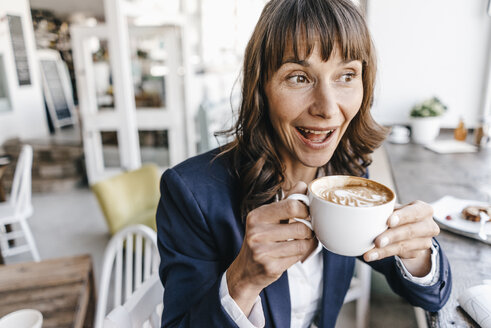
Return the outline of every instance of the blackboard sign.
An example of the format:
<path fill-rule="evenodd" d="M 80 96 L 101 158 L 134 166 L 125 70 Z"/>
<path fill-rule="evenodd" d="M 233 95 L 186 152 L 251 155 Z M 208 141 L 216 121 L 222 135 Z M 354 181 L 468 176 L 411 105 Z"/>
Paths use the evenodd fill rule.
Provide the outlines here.
<path fill-rule="evenodd" d="M 74 124 L 73 111 L 73 100 L 69 78 L 65 63 L 64 63 L 56 50 L 37 50 L 40 63 L 44 94 L 49 113 L 52 121 L 55 128 L 59 128 L 65 126 Z"/>
<path fill-rule="evenodd" d="M 71 115 L 59 73 L 56 61 L 41 60 L 41 66 L 47 83 L 47 87 L 53 108 L 59 121 L 70 117 Z"/>
<path fill-rule="evenodd" d="M 21 17 L 19 16 L 7 15 L 10 33 L 13 52 L 15 63 L 19 86 L 28 85 L 32 84 L 31 83 L 29 65 L 24 36 L 22 25 Z"/>

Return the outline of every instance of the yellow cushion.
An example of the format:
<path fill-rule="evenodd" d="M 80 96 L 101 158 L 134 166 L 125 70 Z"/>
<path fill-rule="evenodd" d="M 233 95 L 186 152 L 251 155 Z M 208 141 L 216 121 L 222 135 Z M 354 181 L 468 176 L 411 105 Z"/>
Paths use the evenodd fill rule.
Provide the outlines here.
<path fill-rule="evenodd" d="M 131 223 L 133 224 L 138 224 L 140 223 L 150 227 L 151 228 L 156 231 L 156 210 L 157 204 L 155 207 L 145 211 L 136 217 L 135 217 L 134 222 Z"/>
<path fill-rule="evenodd" d="M 159 185 L 160 175 L 158 167 L 153 164 L 146 164 L 139 169 L 123 173 L 92 185 L 91 187 L 98 201 L 106 220 L 111 234 L 115 233 L 128 225 L 142 223 L 156 230 L 155 219 L 155 215 L 159 199 Z"/>

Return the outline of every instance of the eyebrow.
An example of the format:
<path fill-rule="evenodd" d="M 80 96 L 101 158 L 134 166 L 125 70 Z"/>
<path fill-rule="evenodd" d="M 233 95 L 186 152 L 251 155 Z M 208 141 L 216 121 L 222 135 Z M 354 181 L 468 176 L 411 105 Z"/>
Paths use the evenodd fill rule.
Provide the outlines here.
<path fill-rule="evenodd" d="M 282 65 L 284 64 L 291 63 L 298 64 L 305 67 L 309 67 L 310 65 L 309 61 L 297 59 L 292 57 L 290 57 L 283 61 Z"/>
<path fill-rule="evenodd" d="M 298 64 L 304 67 L 310 67 L 310 63 L 306 60 L 297 59 L 293 57 L 289 57 L 282 62 L 282 65 L 289 63 Z M 361 62 L 361 60 L 357 59 L 346 59 L 341 61 L 341 64 L 348 64 L 352 62 L 359 61 Z"/>

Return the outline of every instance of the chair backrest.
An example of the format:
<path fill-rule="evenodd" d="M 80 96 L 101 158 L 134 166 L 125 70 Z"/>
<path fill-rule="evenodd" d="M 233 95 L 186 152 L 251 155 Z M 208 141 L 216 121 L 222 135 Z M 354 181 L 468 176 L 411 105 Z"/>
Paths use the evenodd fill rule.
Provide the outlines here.
<path fill-rule="evenodd" d="M 108 309 L 111 310 L 127 301 L 135 291 L 139 289 L 145 281 L 158 272 L 158 267 L 160 260 L 157 245 L 157 239 L 156 232 L 148 227 L 143 225 L 133 225 L 125 228 L 114 235 L 109 242 L 106 248 L 104 256 L 99 295 L 96 311 L 95 328 L 101 328 Z M 109 290 L 112 284 L 113 290 L 113 294 L 111 300 L 109 297 Z M 111 304 L 107 304 L 112 300 Z"/>
<path fill-rule="evenodd" d="M 159 186 L 160 176 L 160 172 L 157 166 L 153 164 L 147 164 L 138 169 L 122 173 L 108 179 L 98 182 L 91 187 L 98 201 L 109 227 L 111 234 L 113 234 L 125 227 L 132 224 L 146 224 L 155 230 L 155 215 L 160 195 Z"/>
<path fill-rule="evenodd" d="M 10 204 L 15 208 L 16 213 L 23 211 L 27 211 L 29 216 L 32 211 L 31 194 L 32 175 L 31 175 L 33 156 L 33 150 L 31 146 L 26 144 L 27 145 L 23 145 L 17 162 L 9 200 Z"/>
<path fill-rule="evenodd" d="M 160 327 L 160 321 L 163 308 L 162 301 L 163 299 L 164 289 L 157 273 L 155 273 L 148 279 L 141 286 L 124 304 L 117 307 L 108 314 L 104 321 L 104 328 L 139 328 L 144 327 L 155 328 Z"/>

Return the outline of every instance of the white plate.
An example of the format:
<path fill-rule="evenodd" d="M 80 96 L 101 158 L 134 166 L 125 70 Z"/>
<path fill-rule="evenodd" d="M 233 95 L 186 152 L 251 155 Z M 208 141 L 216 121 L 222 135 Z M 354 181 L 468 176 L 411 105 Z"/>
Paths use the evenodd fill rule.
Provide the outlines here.
<path fill-rule="evenodd" d="M 474 222 L 464 219 L 461 213 L 462 209 L 470 205 L 490 205 L 486 203 L 472 200 L 465 200 L 449 196 L 445 196 L 432 204 L 434 211 L 434 219 L 444 227 L 468 233 L 478 233 L 480 229 L 480 222 Z M 488 221 L 485 225 L 485 231 L 487 235 L 491 235 L 491 222 Z M 451 221 L 445 218 L 449 215 L 451 216 Z"/>
<path fill-rule="evenodd" d="M 424 145 L 426 148 L 440 154 L 459 153 L 470 153 L 479 151 L 477 147 L 468 143 L 451 139 L 452 140 L 437 140 L 429 144 Z"/>

